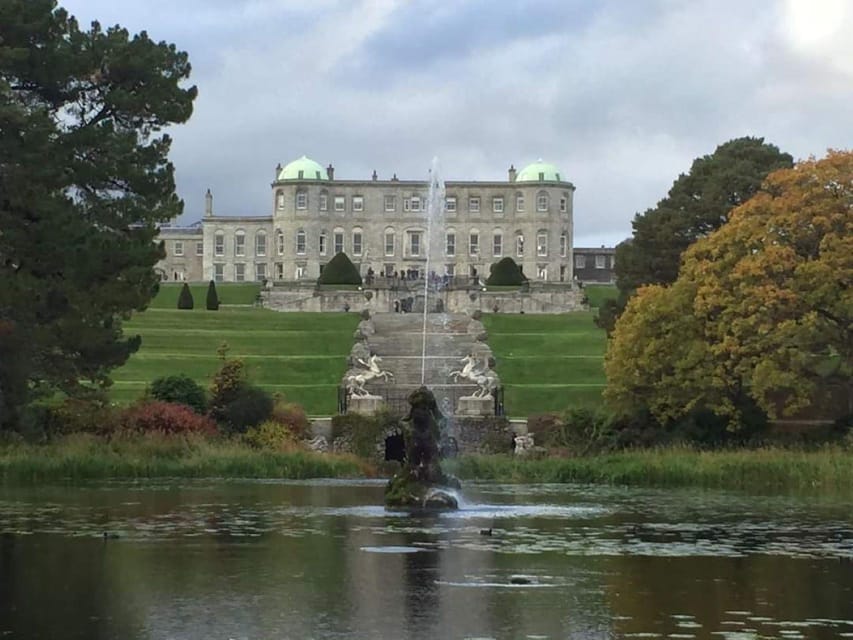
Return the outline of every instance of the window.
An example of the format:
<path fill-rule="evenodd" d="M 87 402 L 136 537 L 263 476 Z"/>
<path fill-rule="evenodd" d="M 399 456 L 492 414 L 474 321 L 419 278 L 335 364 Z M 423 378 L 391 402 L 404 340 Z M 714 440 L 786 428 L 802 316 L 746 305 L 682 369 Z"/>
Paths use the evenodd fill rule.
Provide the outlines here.
<path fill-rule="evenodd" d="M 363 196 L 353 196 L 352 201 L 352 208 L 353 212 L 362 212 L 364 209 L 364 201 Z"/>
<path fill-rule="evenodd" d="M 446 256 L 455 256 L 456 248 L 456 237 L 455 232 L 448 232 L 446 235 Z"/>
<path fill-rule="evenodd" d="M 225 252 L 225 242 L 224 233 L 220 231 L 215 234 L 214 243 L 214 254 L 219 257 L 224 256 Z"/>
<path fill-rule="evenodd" d="M 284 264 L 280 262 L 275 263 L 275 280 L 284 280 Z"/>
<path fill-rule="evenodd" d="M 280 210 L 284 209 L 285 205 L 285 197 L 284 192 L 280 190 L 276 192 L 276 207 Z"/>
<path fill-rule="evenodd" d="M 445 198 L 445 210 L 449 213 L 455 213 L 457 210 L 457 198 L 454 196 L 449 196 Z"/>
<path fill-rule="evenodd" d="M 245 256 L 245 232 L 241 230 L 236 232 L 235 237 L 235 256 Z"/>
<path fill-rule="evenodd" d="M 396 211 L 396 199 L 394 195 L 384 195 L 384 210 L 387 212 L 392 212 Z"/>
<path fill-rule="evenodd" d="M 214 266 L 214 280 L 217 282 L 222 282 L 224 279 L 224 265 L 221 263 L 215 263 Z"/>
<path fill-rule="evenodd" d="M 493 256 L 497 257 L 502 255 L 502 233 L 495 233 L 493 236 Z"/>
<path fill-rule="evenodd" d="M 182 256 L 184 255 L 184 251 L 183 242 L 181 241 L 175 241 L 174 246 L 174 255 L 177 256 Z"/>
<path fill-rule="evenodd" d="M 266 263 L 255 263 L 255 275 L 257 281 L 261 281 L 266 280 L 267 276 L 266 269 L 267 266 Z"/>
<path fill-rule="evenodd" d="M 245 281 L 245 264 L 241 263 L 235 263 L 235 281 L 240 282 Z"/>
<path fill-rule="evenodd" d="M 455 275 L 455 264 L 450 263 L 452 264 L 447 264 L 445 268 L 445 272 L 447 276 L 452 277 Z"/>
<path fill-rule="evenodd" d="M 420 256 L 421 236 L 421 232 L 410 232 L 410 255 L 415 257 Z"/>
<path fill-rule="evenodd" d="M 525 211 L 525 203 L 523 194 L 516 194 L 516 211 L 520 213 Z"/>
<path fill-rule="evenodd" d="M 297 280 L 301 279 L 305 276 L 306 270 L 306 266 L 303 264 L 301 264 L 296 266 L 295 272 L 295 276 Z"/>
<path fill-rule="evenodd" d="M 407 198 L 403 198 L 403 211 L 407 211 L 406 212 L 410 210 L 410 200 Z"/>
<path fill-rule="evenodd" d="M 595 269 L 602 269 L 606 268 L 606 256 L 602 255 L 595 255 Z"/>
<path fill-rule="evenodd" d="M 334 250 L 335 254 L 342 253 L 344 250 L 344 234 L 342 230 L 335 230 L 334 235 Z"/>
<path fill-rule="evenodd" d="M 321 256 L 325 256 L 327 251 L 327 235 L 325 231 L 321 231 L 318 239 L 318 243 L 319 253 Z"/>
<path fill-rule="evenodd" d="M 296 251 L 297 255 L 304 255 L 306 252 L 306 231 L 299 229 L 296 234 Z"/>
<path fill-rule="evenodd" d="M 277 230 L 276 234 L 277 250 L 278 255 L 284 255 L 285 251 L 285 237 L 283 231 Z"/>
<path fill-rule="evenodd" d="M 498 197 L 493 197 L 492 202 L 492 209 L 494 213 L 504 213 L 504 201 L 503 197 L 497 196 Z"/>
<path fill-rule="evenodd" d="M 307 208 L 307 192 L 302 190 L 301 190 L 296 193 L 296 209 L 303 210 Z"/>
<path fill-rule="evenodd" d="M 523 234 L 517 234 L 516 239 L 516 253 L 517 257 L 524 257 L 524 239 Z"/>
<path fill-rule="evenodd" d="M 471 231 L 469 238 L 469 255 L 474 256 L 478 255 L 479 251 L 479 232 L 475 231 Z"/>
<path fill-rule="evenodd" d="M 363 236 L 361 230 L 354 230 L 352 236 L 352 250 L 354 256 L 362 256 L 362 240 Z"/>
<path fill-rule="evenodd" d="M 328 195 L 325 193 L 321 193 L 319 197 L 319 211 L 328 211 Z"/>
<path fill-rule="evenodd" d="M 537 278 L 541 280 L 547 280 L 547 266 L 545 265 L 538 265 L 537 268 Z"/>
<path fill-rule="evenodd" d="M 203 256 L 204 254 L 204 244 L 202 241 L 198 241 L 197 243 L 196 241 L 196 256 Z"/>
<path fill-rule="evenodd" d="M 560 200 L 560 212 L 564 212 L 563 213 L 567 212 L 567 198 L 565 197 L 561 197 Z"/>
<path fill-rule="evenodd" d="M 384 252 L 386 256 L 393 256 L 395 252 L 395 234 L 393 230 L 386 230 L 384 237 Z"/>
<path fill-rule="evenodd" d="M 344 196 L 335 196 L 334 201 L 334 210 L 337 212 L 341 212 L 345 211 L 345 200 Z"/>
<path fill-rule="evenodd" d="M 469 212 L 476 213 L 480 211 L 480 197 L 469 197 Z"/>
<path fill-rule="evenodd" d="M 566 257 L 567 253 L 567 236 L 564 232 L 560 237 L 560 257 Z"/>
<path fill-rule="evenodd" d="M 548 242 L 547 233 L 538 233 L 537 236 L 537 256 L 542 257 L 547 256 L 548 252 L 548 247 L 547 249 Z"/>
<path fill-rule="evenodd" d="M 392 263 L 386 263 L 384 266 L 384 275 L 389 278 L 394 276 L 393 275 L 395 270 L 394 267 L 395 265 Z"/>
<path fill-rule="evenodd" d="M 547 212 L 548 208 L 548 195 L 545 193 L 540 193 L 537 197 L 537 212 Z"/>
<path fill-rule="evenodd" d="M 584 255 L 577 255 L 576 253 L 575 258 L 575 268 L 578 269 L 584 269 L 586 260 Z"/>
<path fill-rule="evenodd" d="M 256 233 L 256 245 L 255 250 L 256 256 L 266 256 L 266 234 L 263 230 Z"/>
<path fill-rule="evenodd" d="M 420 197 L 414 196 L 410 200 L 410 207 L 411 211 L 416 211 L 414 212 L 420 211 L 421 207 L 421 201 Z"/>
<path fill-rule="evenodd" d="M 611 256 L 611 268 L 615 268 L 615 254 L 614 254 L 612 255 Z"/>

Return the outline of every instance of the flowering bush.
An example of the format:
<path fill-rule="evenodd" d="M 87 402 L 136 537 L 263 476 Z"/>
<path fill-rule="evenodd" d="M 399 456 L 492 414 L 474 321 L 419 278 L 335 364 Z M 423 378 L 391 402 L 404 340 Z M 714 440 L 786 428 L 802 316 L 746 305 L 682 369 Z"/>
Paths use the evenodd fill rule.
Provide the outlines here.
<path fill-rule="evenodd" d="M 158 401 L 153 401 L 135 405 L 125 410 L 121 422 L 124 429 L 140 433 L 187 434 L 191 433 L 209 435 L 215 434 L 217 430 L 215 422 L 208 417 L 198 415 L 189 407 L 185 405 Z"/>
<path fill-rule="evenodd" d="M 287 426 L 271 421 L 266 421 L 257 426 L 249 428 L 243 436 L 244 442 L 255 448 L 268 450 L 287 451 L 299 448 L 294 435 Z"/>

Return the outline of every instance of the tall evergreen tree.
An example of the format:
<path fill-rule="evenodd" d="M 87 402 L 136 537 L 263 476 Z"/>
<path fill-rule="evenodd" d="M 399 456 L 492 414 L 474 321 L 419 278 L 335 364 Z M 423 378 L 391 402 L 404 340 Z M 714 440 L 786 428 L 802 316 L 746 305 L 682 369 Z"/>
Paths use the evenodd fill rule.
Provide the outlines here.
<path fill-rule="evenodd" d="M 164 254 L 156 240 L 157 226 L 181 213 L 182 203 L 175 194 L 174 171 L 167 157 L 171 141 L 162 128 L 189 119 L 197 89 L 181 85 L 191 72 L 187 55 L 169 44 L 153 42 L 145 32 L 132 36 L 118 26 L 104 30 L 95 22 L 86 31 L 52 0 L 3 0 L 0 4 L 0 327 L 0 351 L 11 350 L 18 366 L 0 376 L 0 394 L 5 408 L 0 417 L 0 427 L 14 423 L 17 410 L 40 390 L 79 394 L 107 383 L 109 370 L 124 363 L 140 344 L 139 336 L 124 337 L 121 322 L 131 311 L 144 309 L 158 288 L 153 266 Z"/>
<path fill-rule="evenodd" d="M 744 137 L 731 140 L 718 146 L 714 153 L 695 159 L 688 174 L 680 174 L 666 196 L 655 207 L 635 216 L 632 224 L 634 231 L 632 237 L 617 246 L 615 271 L 619 297 L 603 306 L 595 322 L 610 332 L 631 295 L 641 286 L 651 284 L 672 284 L 677 278 L 682 254 L 687 247 L 721 227 L 732 209 L 744 203 L 758 192 L 768 173 L 794 165 L 792 157 L 760 138 Z"/>
<path fill-rule="evenodd" d="M 179 294 L 177 305 L 177 309 L 182 310 L 192 310 L 194 307 L 194 300 L 188 284 L 184 283 Z"/>
<path fill-rule="evenodd" d="M 206 299 L 206 310 L 218 310 L 220 303 L 217 292 L 214 280 L 210 280 L 207 292 Z"/>

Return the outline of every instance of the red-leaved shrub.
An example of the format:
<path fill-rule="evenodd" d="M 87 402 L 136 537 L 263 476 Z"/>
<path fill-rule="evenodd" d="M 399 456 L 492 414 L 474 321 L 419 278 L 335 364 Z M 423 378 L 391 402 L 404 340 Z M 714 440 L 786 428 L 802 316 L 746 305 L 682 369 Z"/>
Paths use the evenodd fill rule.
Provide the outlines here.
<path fill-rule="evenodd" d="M 126 430 L 141 433 L 186 434 L 194 433 L 206 435 L 216 434 L 217 430 L 215 422 L 207 416 L 201 416 L 195 413 L 190 407 L 180 404 L 157 401 L 152 401 L 135 405 L 127 409 L 122 417 L 122 425 Z"/>

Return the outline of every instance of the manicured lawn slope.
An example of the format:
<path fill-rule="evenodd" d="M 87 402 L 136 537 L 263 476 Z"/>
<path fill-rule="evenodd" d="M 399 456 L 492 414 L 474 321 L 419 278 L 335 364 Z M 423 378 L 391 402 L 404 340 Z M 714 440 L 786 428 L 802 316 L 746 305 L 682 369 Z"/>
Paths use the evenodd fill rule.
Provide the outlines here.
<path fill-rule="evenodd" d="M 519 315 L 489 314 L 482 317 L 489 336 L 488 340 L 497 361 L 497 370 L 505 390 L 505 404 L 509 415 L 521 417 L 548 411 L 560 411 L 571 406 L 597 406 L 601 401 L 601 392 L 605 384 L 603 366 L 606 338 L 605 333 L 593 325 L 594 312 L 577 312 L 560 315 Z"/>
<path fill-rule="evenodd" d="M 218 297 L 221 305 L 253 305 L 260 290 L 260 283 L 221 283 L 216 285 Z M 178 297 L 184 283 L 176 283 L 170 282 L 161 284 L 158 293 L 150 304 L 150 308 L 169 309 L 176 309 Z M 189 285 L 194 301 L 194 310 L 205 309 L 206 298 L 208 287 L 208 283 L 196 283 Z"/>
<path fill-rule="evenodd" d="M 336 410 L 336 389 L 346 368 L 346 358 L 352 346 L 354 331 L 360 317 L 356 314 L 321 314 L 281 313 L 255 308 L 226 308 L 214 312 L 198 309 L 187 311 L 151 308 L 125 324 L 125 333 L 142 335 L 142 347 L 123 368 L 114 371 L 111 395 L 118 402 L 131 401 L 138 397 L 152 380 L 160 376 L 181 373 L 189 375 L 207 388 L 211 376 L 219 367 L 218 348 L 224 342 L 229 345 L 228 357 L 241 357 L 245 362 L 252 382 L 272 392 L 282 393 L 287 399 L 301 403 L 310 414 L 330 414 Z"/>
<path fill-rule="evenodd" d="M 587 296 L 590 308 L 599 308 L 603 302 L 608 299 L 616 299 L 618 295 L 618 291 L 615 285 L 609 284 L 603 284 L 599 285 L 593 284 L 587 284 L 584 289 Z"/>

